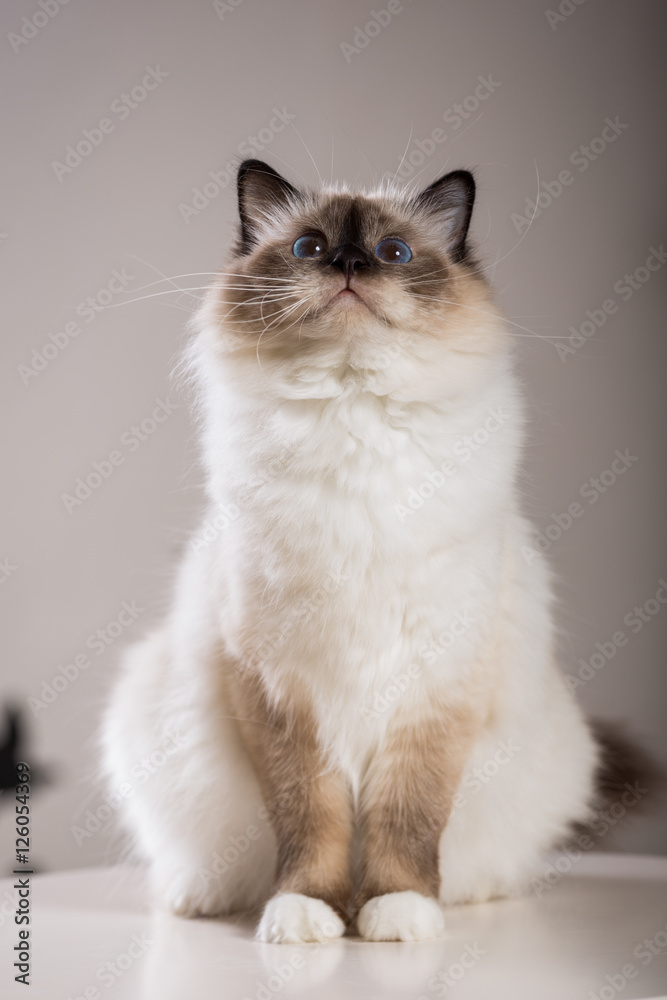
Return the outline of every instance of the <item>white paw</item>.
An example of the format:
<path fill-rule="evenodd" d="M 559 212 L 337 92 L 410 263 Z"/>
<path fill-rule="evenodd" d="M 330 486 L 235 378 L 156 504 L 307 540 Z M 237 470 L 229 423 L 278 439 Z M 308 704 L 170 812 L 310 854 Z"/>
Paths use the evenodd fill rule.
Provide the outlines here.
<path fill-rule="evenodd" d="M 361 909 L 357 918 L 358 933 L 367 940 L 380 941 L 394 940 L 407 941 L 420 941 L 440 937 L 444 930 L 444 916 L 440 906 L 435 900 L 413 891 L 403 891 L 372 898 Z"/>
<path fill-rule="evenodd" d="M 260 941 L 279 943 L 323 942 L 343 936 L 345 929 L 345 924 L 332 908 L 322 900 L 295 893 L 283 893 L 275 896 L 267 903 L 258 927 L 256 936 Z"/>
<path fill-rule="evenodd" d="M 171 885 L 162 894 L 163 901 L 167 909 L 175 915 L 190 918 L 213 916 L 217 916 L 224 912 L 225 908 L 213 892 L 207 892 L 205 888 L 192 880 L 188 883 L 179 880 Z"/>

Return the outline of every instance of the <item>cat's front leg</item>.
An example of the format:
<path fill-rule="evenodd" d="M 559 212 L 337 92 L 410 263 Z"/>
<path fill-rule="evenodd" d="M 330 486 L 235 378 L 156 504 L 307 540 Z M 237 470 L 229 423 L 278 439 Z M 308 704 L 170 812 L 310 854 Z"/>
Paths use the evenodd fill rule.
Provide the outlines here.
<path fill-rule="evenodd" d="M 257 931 L 258 939 L 269 942 L 322 942 L 343 935 L 351 889 L 349 877 L 349 852 L 352 822 L 349 791 L 340 773 L 327 762 L 318 744 L 314 719 L 307 706 L 292 699 L 288 708 L 283 709 L 270 705 L 259 676 L 247 676 L 234 684 L 241 731 L 260 782 L 268 813 L 277 838 L 278 853 L 274 896 L 267 903 Z"/>
<path fill-rule="evenodd" d="M 403 717 L 390 724 L 385 742 L 374 758 L 366 774 L 360 804 L 362 837 L 362 881 L 354 901 L 359 935 L 370 940 L 422 940 L 440 936 L 444 929 L 444 917 L 438 900 L 440 887 L 439 844 L 478 724 L 475 713 L 471 709 L 454 710 L 443 708 L 412 719 Z"/>

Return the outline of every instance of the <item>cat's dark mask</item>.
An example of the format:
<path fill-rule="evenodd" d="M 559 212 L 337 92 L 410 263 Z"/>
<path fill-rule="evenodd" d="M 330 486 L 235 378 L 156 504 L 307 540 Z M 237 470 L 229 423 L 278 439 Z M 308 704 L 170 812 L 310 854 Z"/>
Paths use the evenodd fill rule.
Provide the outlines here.
<path fill-rule="evenodd" d="M 261 239 L 262 223 L 281 209 L 290 208 L 297 212 L 308 204 L 308 198 L 266 163 L 258 160 L 246 160 L 240 166 L 237 180 L 240 223 L 239 254 L 249 254 Z M 475 182 L 470 172 L 459 170 L 448 173 L 434 182 L 412 199 L 412 209 L 417 215 L 428 215 L 442 236 L 442 247 L 456 262 L 464 262 L 467 251 L 466 241 L 475 197 Z M 375 259 L 387 263 L 392 261 L 390 256 L 377 254 L 378 243 L 372 248 L 364 245 L 365 211 L 371 208 L 358 198 L 348 200 L 346 213 L 341 219 L 340 206 L 331 205 L 332 222 L 336 223 L 330 233 L 314 230 L 312 235 L 325 237 L 322 253 L 317 255 L 324 266 L 340 267 L 350 262 L 355 269 L 372 266 Z M 404 261 L 396 253 L 394 263 L 408 262 L 410 258 Z M 399 238 L 397 234 L 387 233 L 387 238 Z M 309 253 L 301 259 L 314 259 Z M 387 253 L 392 254 L 395 248 L 390 248 Z"/>
<path fill-rule="evenodd" d="M 315 345 L 348 351 L 358 365 L 365 365 L 364 345 L 384 343 L 400 334 L 455 344 L 463 337 L 463 322 L 478 319 L 487 297 L 485 283 L 469 250 L 467 238 L 475 195 L 473 175 L 463 170 L 452 171 L 417 193 L 389 181 L 366 193 L 334 184 L 317 189 L 299 189 L 262 161 L 246 160 L 238 171 L 239 227 L 236 244 L 216 292 L 215 313 L 220 330 L 233 337 L 235 350 L 251 349 L 295 362 Z"/>

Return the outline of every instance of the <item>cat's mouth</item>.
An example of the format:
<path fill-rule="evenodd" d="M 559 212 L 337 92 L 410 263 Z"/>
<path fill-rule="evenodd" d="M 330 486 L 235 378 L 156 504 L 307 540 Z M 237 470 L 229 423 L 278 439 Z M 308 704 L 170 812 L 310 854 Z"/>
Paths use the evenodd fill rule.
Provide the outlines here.
<path fill-rule="evenodd" d="M 349 308 L 357 305 L 361 305 L 372 311 L 366 300 L 359 292 L 356 286 L 352 287 L 352 279 L 350 278 L 344 287 L 340 289 L 331 296 L 325 305 L 328 307 L 339 305 L 345 308 Z"/>

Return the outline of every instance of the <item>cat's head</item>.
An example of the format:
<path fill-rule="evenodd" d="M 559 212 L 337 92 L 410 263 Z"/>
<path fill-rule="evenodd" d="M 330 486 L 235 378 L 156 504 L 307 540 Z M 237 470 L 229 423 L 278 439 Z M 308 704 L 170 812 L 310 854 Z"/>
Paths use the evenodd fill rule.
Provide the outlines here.
<path fill-rule="evenodd" d="M 205 310 L 207 324 L 215 326 L 224 350 L 243 356 L 255 356 L 258 364 L 302 371 L 312 365 L 349 370 L 381 387 L 394 385 L 400 365 L 377 362 L 398 347 L 403 363 L 401 380 L 423 377 L 423 368 L 461 362 L 454 355 L 487 354 L 502 337 L 502 325 L 489 297 L 489 289 L 469 251 L 468 234 L 475 193 L 474 177 L 466 171 L 449 172 L 418 194 L 389 184 L 368 193 L 333 187 L 301 191 L 265 163 L 247 159 L 238 171 L 239 231 L 232 257 L 213 289 Z"/>

